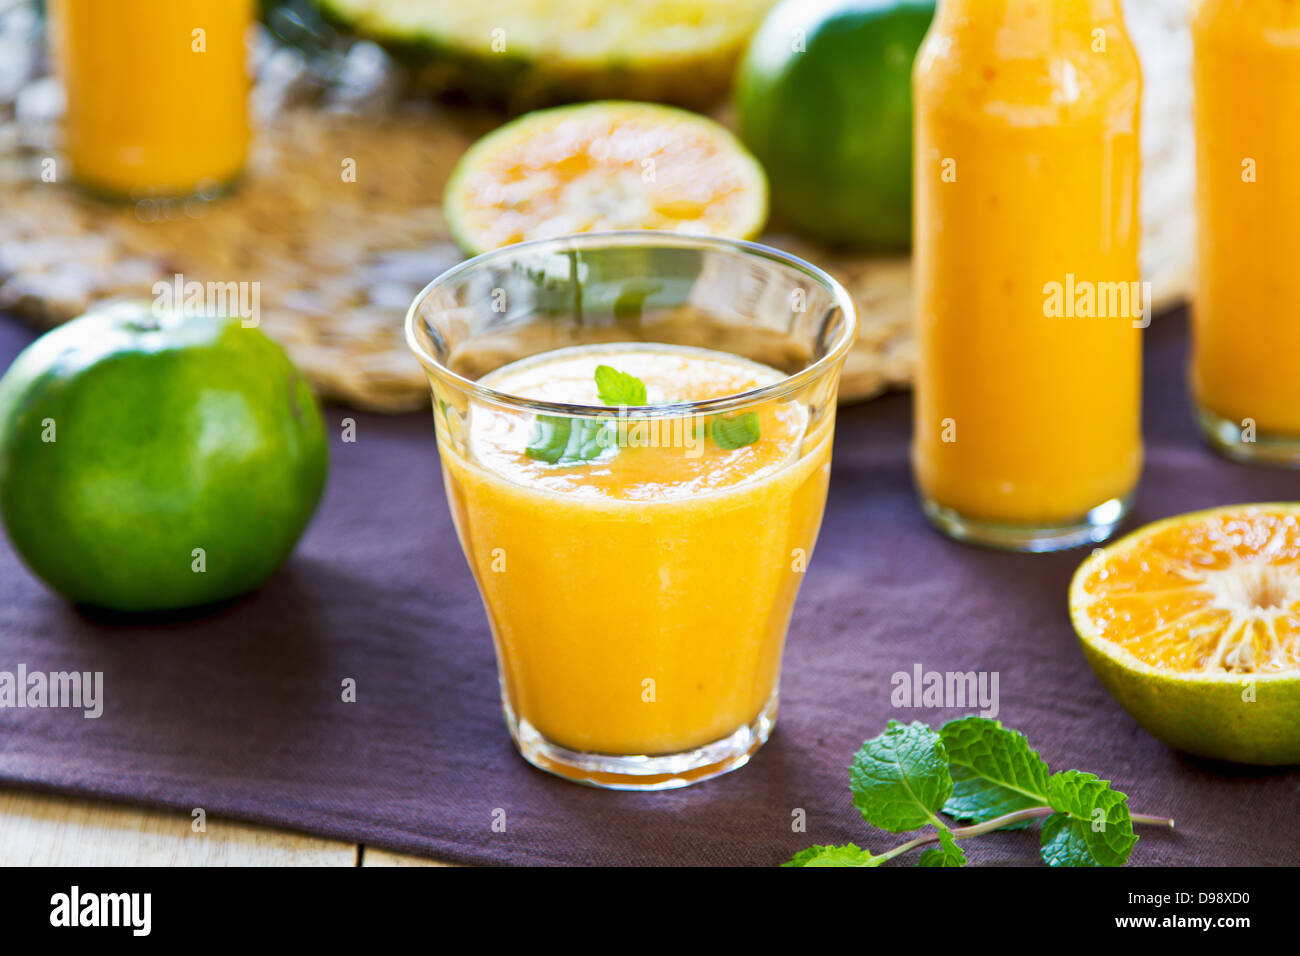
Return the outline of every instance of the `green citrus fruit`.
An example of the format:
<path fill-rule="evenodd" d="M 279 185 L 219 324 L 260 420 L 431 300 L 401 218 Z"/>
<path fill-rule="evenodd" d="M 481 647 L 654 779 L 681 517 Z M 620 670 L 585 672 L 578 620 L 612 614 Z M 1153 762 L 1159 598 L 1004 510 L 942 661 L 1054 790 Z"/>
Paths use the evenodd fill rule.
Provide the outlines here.
<path fill-rule="evenodd" d="M 1103 684 L 1146 730 L 1172 747 L 1198 755 L 1252 764 L 1300 764 L 1300 503 L 1229 506 L 1170 518 L 1145 527 L 1092 555 L 1078 570 L 1070 587 L 1070 612 L 1087 658 Z"/>
<path fill-rule="evenodd" d="M 445 189 L 444 210 L 453 237 L 470 255 L 530 239 L 593 231 L 649 229 L 746 239 L 759 234 L 767 216 L 767 182 L 761 167 L 728 130 L 703 116 L 680 109 L 641 102 L 603 101 L 532 112 L 500 127 L 473 145 L 458 162 Z"/>
<path fill-rule="evenodd" d="M 286 560 L 318 503 L 327 472 L 327 446 L 320 411 L 308 386 L 280 348 L 256 328 L 244 328 L 237 318 L 155 316 L 141 306 L 119 306 L 74 320 L 45 334 L 21 353 L 0 382 L 0 512 L 14 548 L 36 575 L 70 600 L 128 612 L 192 606 L 234 596 L 259 586 Z"/>
<path fill-rule="evenodd" d="M 911 65 L 934 13 L 934 0 L 786 0 L 769 14 L 752 40 L 738 72 L 735 97 L 741 136 L 768 172 L 775 212 L 802 232 L 821 239 L 883 247 L 905 247 L 911 236 Z"/>

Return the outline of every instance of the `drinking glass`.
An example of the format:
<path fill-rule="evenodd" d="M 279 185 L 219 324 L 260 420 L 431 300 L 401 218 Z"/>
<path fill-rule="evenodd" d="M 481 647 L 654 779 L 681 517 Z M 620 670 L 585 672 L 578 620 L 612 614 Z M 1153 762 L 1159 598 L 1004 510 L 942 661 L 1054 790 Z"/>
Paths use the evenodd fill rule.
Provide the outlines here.
<path fill-rule="evenodd" d="M 480 591 L 495 644 L 506 724 L 522 756 L 535 766 L 574 781 L 618 790 L 680 787 L 739 767 L 767 740 L 776 720 L 781 659 L 789 618 L 817 536 L 826 497 L 839 373 L 856 331 L 855 309 L 845 290 L 827 274 L 794 256 L 753 243 L 653 232 L 594 233 L 521 243 L 478 256 L 445 272 L 419 294 L 407 314 L 406 339 L 428 374 L 445 490 L 459 539 Z M 511 395 L 482 380 L 498 368 L 560 349 L 595 349 L 612 343 L 762 364 L 770 382 L 735 395 L 616 408 Z M 583 464 L 540 464 L 527 458 L 529 442 L 553 435 L 613 435 L 609 453 L 638 456 L 635 489 L 611 484 L 607 456 Z M 730 434 L 746 422 L 763 423 L 760 438 L 737 451 L 701 450 L 704 435 Z"/>

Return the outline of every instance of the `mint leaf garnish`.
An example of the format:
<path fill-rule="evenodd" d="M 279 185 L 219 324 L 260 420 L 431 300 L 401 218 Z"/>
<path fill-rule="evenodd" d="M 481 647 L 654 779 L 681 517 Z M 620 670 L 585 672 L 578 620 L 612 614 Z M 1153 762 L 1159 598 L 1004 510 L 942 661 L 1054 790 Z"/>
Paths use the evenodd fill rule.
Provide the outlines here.
<path fill-rule="evenodd" d="M 619 447 L 618 423 L 611 419 L 607 420 L 547 415 L 539 415 L 534 424 L 534 432 L 524 452 L 531 459 L 564 466 L 588 463 Z M 647 395 L 644 383 L 636 377 L 605 365 L 598 365 L 594 374 L 600 400 L 607 405 L 632 406 L 646 404 Z"/>
<path fill-rule="evenodd" d="M 810 847 L 795 854 L 783 867 L 873 867 L 879 865 L 880 859 L 851 843 L 843 846 L 822 845 Z"/>
<path fill-rule="evenodd" d="M 1125 795 L 1111 789 L 1110 784 L 1093 774 L 1076 771 L 1065 771 L 1051 776 L 1048 788 L 1048 803 L 1056 812 L 1044 822 L 1041 840 L 1041 856 L 1051 866 L 1118 866 L 1125 863 L 1138 838 L 1134 833 Z"/>
<path fill-rule="evenodd" d="M 869 824 L 894 832 L 923 829 L 921 834 L 877 856 L 852 844 L 840 846 L 816 845 L 800 852 L 783 866 L 874 867 L 919 848 L 918 867 L 960 867 L 968 860 L 958 841 L 1042 820 L 1041 857 L 1051 866 L 1116 866 L 1125 863 L 1138 838 L 1133 832 L 1134 822 L 1172 828 L 1173 820 L 1128 812 L 1127 797 L 1093 774 L 1072 770 L 1049 776 L 1047 765 L 1022 735 L 993 720 L 972 716 L 948 722 L 938 734 L 920 721 L 907 725 L 891 720 L 883 734 L 864 742 L 850 767 L 850 788 L 855 806 Z M 953 829 L 935 815 L 940 809 L 951 816 L 978 822 Z"/>
<path fill-rule="evenodd" d="M 967 862 L 965 854 L 958 845 L 951 831 L 945 828 L 939 828 L 937 832 L 939 847 L 932 847 L 922 852 L 917 864 L 920 867 L 961 867 Z"/>
<path fill-rule="evenodd" d="M 896 833 L 916 829 L 934 821 L 934 816 L 951 794 L 953 784 L 949 773 L 947 757 L 938 734 L 919 721 L 908 725 L 891 720 L 883 734 L 864 743 L 854 759 L 850 771 L 850 787 L 855 805 L 870 824 Z"/>
<path fill-rule="evenodd" d="M 569 465 L 587 462 L 603 456 L 607 450 L 624 446 L 616 422 L 543 415 L 537 417 L 534 433 L 524 452 L 531 458 L 554 464 Z M 643 381 L 630 374 L 604 364 L 595 367 L 594 376 L 600 401 L 609 406 L 629 407 L 649 405 L 647 389 Z M 715 418 L 703 426 L 717 447 L 730 451 L 753 444 L 760 438 L 760 419 L 756 412 L 746 412 L 735 416 Z"/>
<path fill-rule="evenodd" d="M 982 822 L 1014 812 L 1047 803 L 1049 768 L 1039 754 L 1031 748 L 1023 734 L 1005 727 L 998 721 L 972 715 L 946 723 L 939 731 L 948 755 L 954 785 L 952 794 L 942 811 L 955 819 Z"/>
<path fill-rule="evenodd" d="M 525 450 L 527 457 L 551 463 L 557 463 L 562 456 L 569 440 L 572 424 L 572 419 L 544 415 L 537 418 L 534 424 L 534 433 Z"/>
<path fill-rule="evenodd" d="M 600 399 L 604 404 L 614 406 L 642 406 L 647 404 L 647 392 L 645 384 L 636 377 L 606 365 L 600 365 L 596 367 L 594 375 Z"/>
<path fill-rule="evenodd" d="M 535 420 L 533 436 L 525 450 L 527 457 L 553 464 L 566 465 L 586 463 L 601 457 L 607 450 L 617 445 L 616 423 L 609 421 L 542 415 Z"/>
<path fill-rule="evenodd" d="M 723 450 L 732 450 L 752 444 L 760 438 L 760 421 L 756 412 L 747 412 L 731 417 L 719 417 L 712 420 L 709 425 L 710 434 L 715 444 Z"/>

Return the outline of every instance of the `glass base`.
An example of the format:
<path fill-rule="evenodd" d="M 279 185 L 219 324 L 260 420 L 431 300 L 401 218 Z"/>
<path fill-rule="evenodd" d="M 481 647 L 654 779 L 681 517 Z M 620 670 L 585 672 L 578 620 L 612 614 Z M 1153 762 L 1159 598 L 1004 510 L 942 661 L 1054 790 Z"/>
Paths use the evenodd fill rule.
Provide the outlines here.
<path fill-rule="evenodd" d="M 133 190 L 125 190 L 74 177 L 73 184 L 82 194 L 102 202 L 123 206 L 136 205 L 139 218 L 147 222 L 194 217 L 198 211 L 236 191 L 242 183 L 243 172 L 223 180 L 205 180 L 192 188 L 179 190 L 138 188 Z"/>
<path fill-rule="evenodd" d="M 1112 536 L 1130 510 L 1132 495 L 1109 500 L 1090 510 L 1078 521 L 1056 524 L 1032 525 L 996 522 L 965 516 L 922 495 L 922 507 L 930 522 L 945 534 L 959 541 L 1005 550 L 1036 553 L 1063 550 L 1102 542 Z"/>
<path fill-rule="evenodd" d="M 1201 432 L 1213 449 L 1225 456 L 1242 463 L 1294 468 L 1300 468 L 1300 436 L 1257 432 L 1252 440 L 1246 440 L 1241 426 L 1198 405 L 1197 416 Z"/>
<path fill-rule="evenodd" d="M 521 755 L 535 767 L 570 781 L 598 788 L 618 790 L 662 790 L 679 788 L 703 781 L 742 767 L 768 739 L 775 724 L 778 708 L 778 694 L 775 690 L 764 708 L 756 718 L 727 737 L 688 751 L 664 755 L 610 755 L 572 751 L 545 738 L 528 721 L 517 719 L 508 702 L 503 704 L 508 727 Z"/>

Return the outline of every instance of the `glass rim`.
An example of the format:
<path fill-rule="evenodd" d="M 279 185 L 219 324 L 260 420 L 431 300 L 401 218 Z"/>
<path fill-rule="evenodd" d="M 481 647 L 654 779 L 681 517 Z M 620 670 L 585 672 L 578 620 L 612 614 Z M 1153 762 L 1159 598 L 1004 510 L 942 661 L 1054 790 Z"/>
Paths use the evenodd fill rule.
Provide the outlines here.
<path fill-rule="evenodd" d="M 413 298 L 404 322 L 406 344 L 427 371 L 446 379 L 470 396 L 484 402 L 570 417 L 606 417 L 618 411 L 632 412 L 640 417 L 657 418 L 724 411 L 786 396 L 823 377 L 843 361 L 857 336 L 858 316 L 853 300 L 841 283 L 825 271 L 802 258 L 761 243 L 736 239 L 646 230 L 623 230 L 581 233 L 526 241 L 497 248 L 455 264 L 434 278 Z M 721 249 L 777 263 L 801 273 L 827 289 L 844 316 L 844 324 L 831 348 L 815 362 L 772 383 L 732 395 L 694 401 L 636 406 L 589 405 L 532 399 L 502 391 L 464 377 L 429 353 L 418 338 L 419 308 L 435 290 L 483 265 L 511 258 L 521 252 L 535 252 L 548 247 L 559 252 L 614 246 L 637 246 L 708 250 Z"/>

